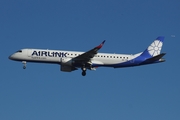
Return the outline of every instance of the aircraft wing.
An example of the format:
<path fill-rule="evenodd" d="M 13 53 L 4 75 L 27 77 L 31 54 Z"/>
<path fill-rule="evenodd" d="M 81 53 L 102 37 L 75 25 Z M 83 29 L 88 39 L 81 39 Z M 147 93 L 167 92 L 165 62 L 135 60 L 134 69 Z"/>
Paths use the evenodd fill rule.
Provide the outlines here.
<path fill-rule="evenodd" d="M 88 61 L 92 58 L 97 54 L 99 49 L 101 49 L 105 42 L 105 39 L 101 44 L 90 50 L 72 59 L 75 61 Z"/>

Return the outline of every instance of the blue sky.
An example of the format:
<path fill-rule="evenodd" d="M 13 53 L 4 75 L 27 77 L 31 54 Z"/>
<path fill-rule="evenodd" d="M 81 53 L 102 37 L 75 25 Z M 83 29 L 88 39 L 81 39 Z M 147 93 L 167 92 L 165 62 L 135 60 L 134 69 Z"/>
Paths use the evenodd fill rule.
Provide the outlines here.
<path fill-rule="evenodd" d="M 179 54 L 180 34 L 179 30 L 180 26 L 180 6 L 180 1 L 176 0 L 167 1 L 161 0 L 153 0 L 149 1 L 139 0 L 134 1 L 126 0 L 93 0 L 89 1 L 77 0 L 53 0 L 49 1 L 45 0 L 0 0 L 0 42 L 1 57 L 0 102 L 0 120 L 37 120 L 41 119 L 46 120 L 52 119 L 57 120 L 111 120 L 157 120 L 161 119 L 166 120 L 180 120 L 180 93 Z M 121 53 L 133 54 L 143 51 L 154 39 L 161 35 L 165 36 L 165 40 L 162 52 L 168 53 L 165 57 L 167 61 L 165 63 L 153 65 L 130 68 L 117 69 L 109 68 L 99 68 L 95 71 L 88 71 L 86 76 L 82 78 L 80 70 L 70 73 L 61 72 L 59 65 L 28 63 L 26 71 L 22 69 L 22 63 L 9 60 L 8 56 L 14 52 L 22 48 L 39 48 L 50 49 L 71 50 L 86 51 L 101 43 L 105 38 L 106 42 L 100 52 Z"/>

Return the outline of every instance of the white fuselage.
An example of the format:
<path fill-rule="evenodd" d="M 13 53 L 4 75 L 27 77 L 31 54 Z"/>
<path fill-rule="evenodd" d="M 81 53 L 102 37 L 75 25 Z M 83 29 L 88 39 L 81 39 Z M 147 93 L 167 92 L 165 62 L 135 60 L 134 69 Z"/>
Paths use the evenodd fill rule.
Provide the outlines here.
<path fill-rule="evenodd" d="M 36 62 L 49 63 L 61 64 L 61 59 L 64 58 L 69 58 L 71 59 L 76 57 L 84 53 L 85 52 L 69 51 L 57 50 L 33 49 L 23 49 L 18 52 L 17 52 L 10 56 L 10 60 L 11 59 L 18 61 Z M 138 55 L 137 54 L 135 55 L 119 54 L 101 53 L 97 53 L 91 60 L 92 62 L 103 66 L 103 65 L 107 65 L 120 63 L 132 60 L 134 58 Z"/>

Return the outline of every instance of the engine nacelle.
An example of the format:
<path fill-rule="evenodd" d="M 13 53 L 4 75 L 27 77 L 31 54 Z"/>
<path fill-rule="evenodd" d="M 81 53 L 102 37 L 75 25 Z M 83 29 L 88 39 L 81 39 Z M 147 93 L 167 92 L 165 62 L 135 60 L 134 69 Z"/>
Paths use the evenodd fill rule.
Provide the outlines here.
<path fill-rule="evenodd" d="M 61 58 L 60 63 L 61 63 L 61 67 L 60 70 L 66 72 L 70 72 L 76 70 L 77 70 L 77 68 L 73 67 L 73 62 L 71 58 Z"/>
<path fill-rule="evenodd" d="M 73 66 L 72 65 L 73 62 L 71 58 L 61 58 L 60 63 L 61 61 L 61 65 L 69 66 Z"/>
<path fill-rule="evenodd" d="M 60 70 L 66 72 L 70 72 L 74 70 L 72 66 L 62 65 L 61 64 Z"/>

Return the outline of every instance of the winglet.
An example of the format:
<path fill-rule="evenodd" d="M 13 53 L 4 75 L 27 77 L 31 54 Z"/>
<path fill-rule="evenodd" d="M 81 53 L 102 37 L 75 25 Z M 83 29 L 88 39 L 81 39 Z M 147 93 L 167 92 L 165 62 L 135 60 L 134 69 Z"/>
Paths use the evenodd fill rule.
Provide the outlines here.
<path fill-rule="evenodd" d="M 100 49 L 104 44 L 106 40 L 104 40 L 100 45 L 95 48 Z"/>

